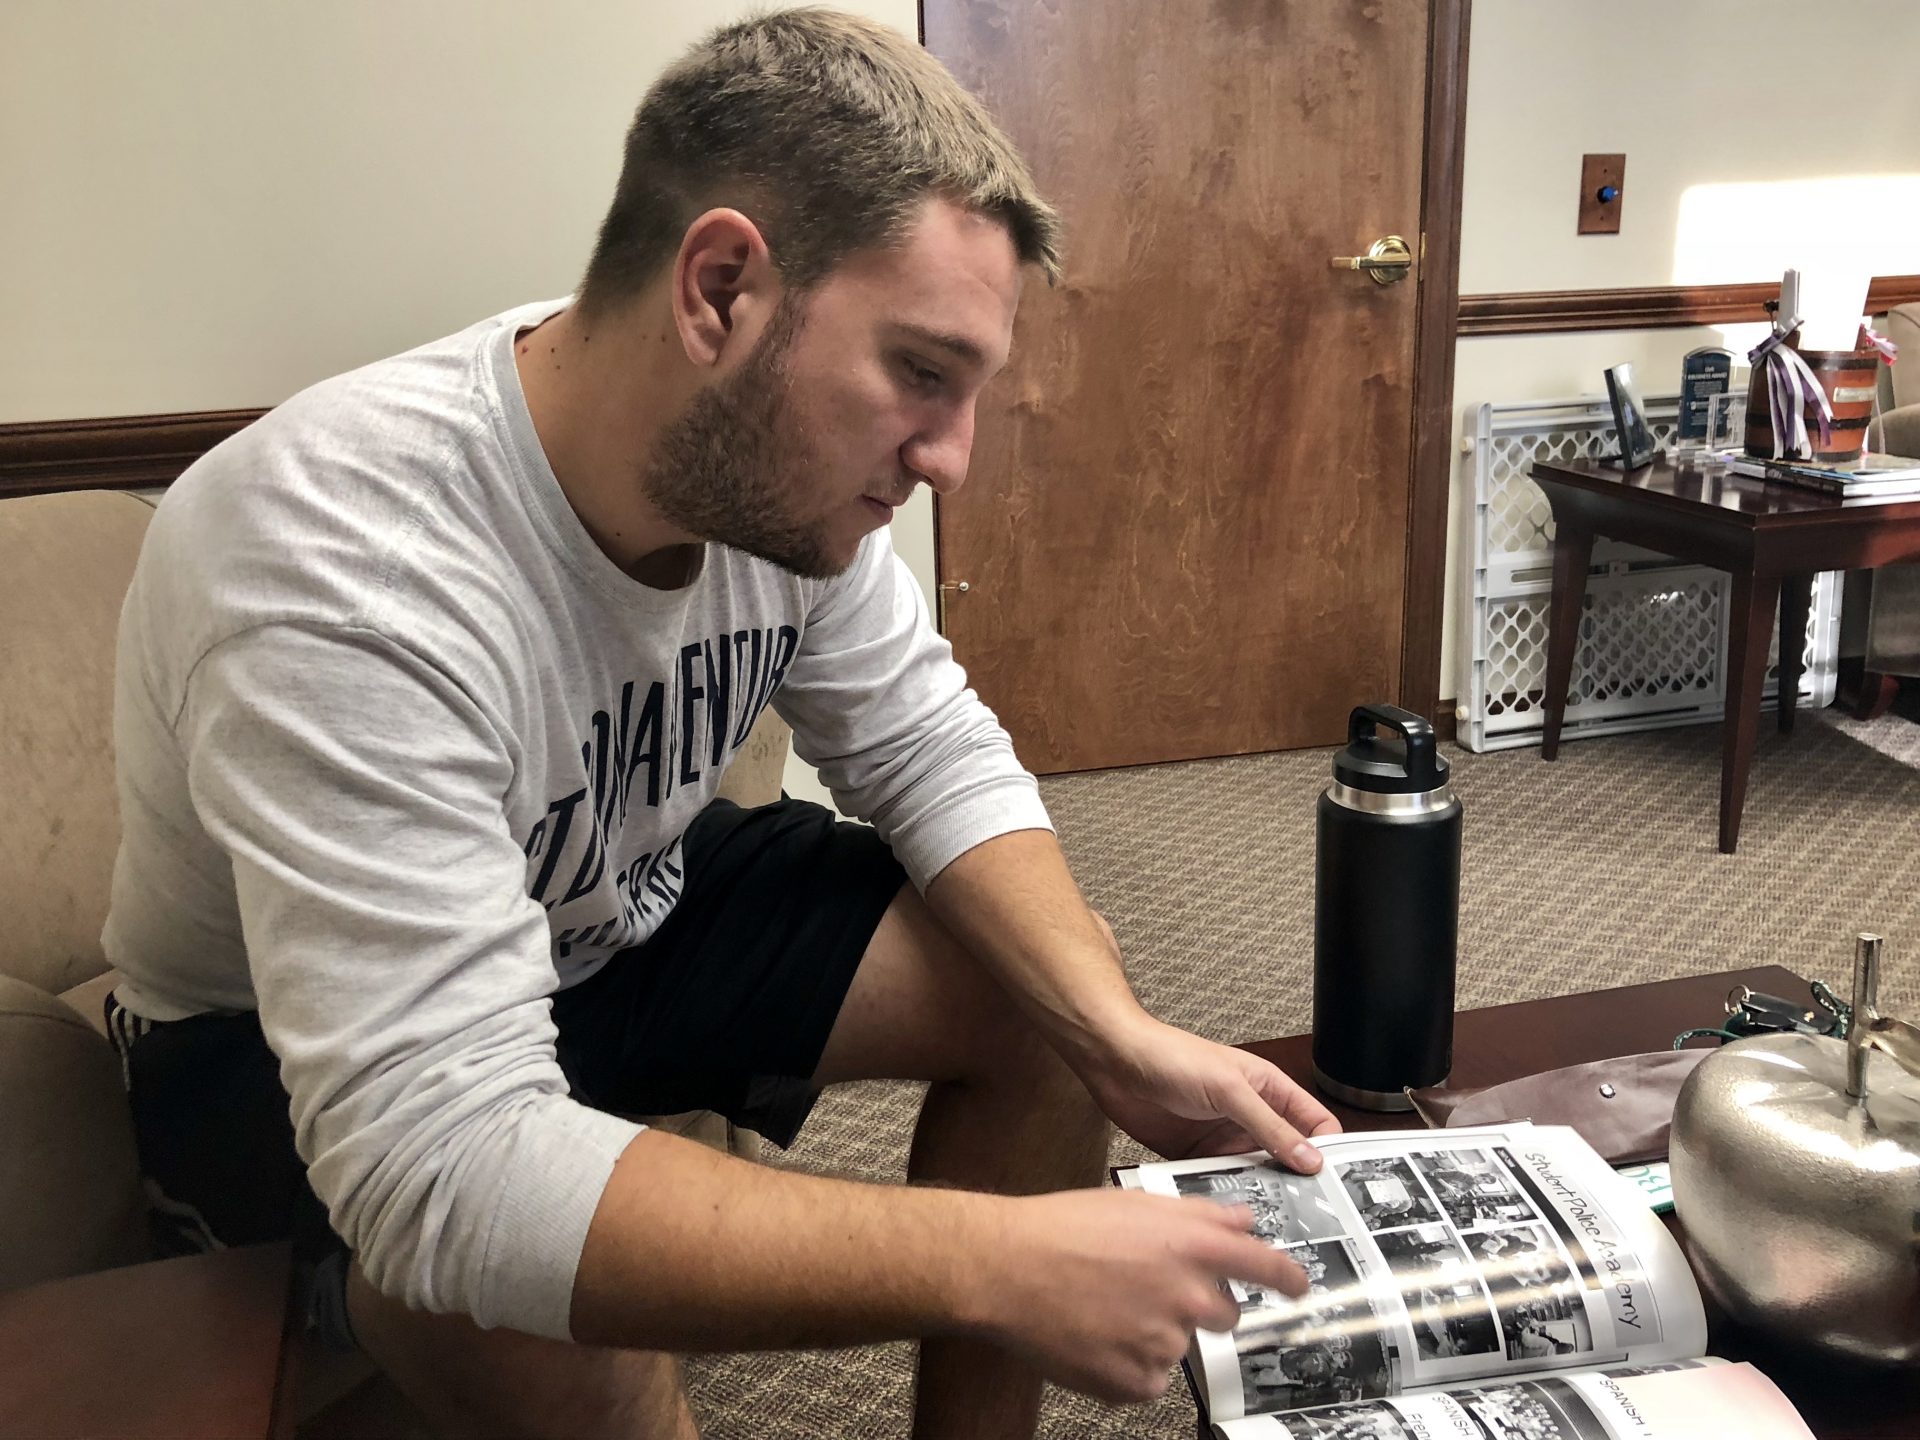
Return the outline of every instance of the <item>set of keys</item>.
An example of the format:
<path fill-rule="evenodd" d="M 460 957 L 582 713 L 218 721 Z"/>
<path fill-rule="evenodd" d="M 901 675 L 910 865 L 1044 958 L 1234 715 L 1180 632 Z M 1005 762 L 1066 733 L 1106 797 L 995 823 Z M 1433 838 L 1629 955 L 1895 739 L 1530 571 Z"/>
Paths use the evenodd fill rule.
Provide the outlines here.
<path fill-rule="evenodd" d="M 1740 985 L 1730 991 L 1725 1001 L 1726 1019 L 1720 1026 L 1689 1029 L 1674 1038 L 1673 1049 L 1681 1049 L 1689 1040 L 1712 1037 L 1724 1042 L 1756 1035 L 1793 1032 L 1845 1038 L 1852 1009 L 1823 982 L 1816 980 L 1809 983 L 1815 1004 L 1811 1007 Z"/>

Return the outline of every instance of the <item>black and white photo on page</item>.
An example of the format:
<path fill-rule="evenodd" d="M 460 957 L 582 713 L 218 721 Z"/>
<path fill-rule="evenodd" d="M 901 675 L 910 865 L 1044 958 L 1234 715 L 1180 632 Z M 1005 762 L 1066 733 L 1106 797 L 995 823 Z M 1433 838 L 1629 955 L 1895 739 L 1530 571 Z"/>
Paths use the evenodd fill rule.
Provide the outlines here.
<path fill-rule="evenodd" d="M 1498 1440 L 1613 1440 L 1611 1431 L 1577 1388 L 1560 1380 L 1549 1378 L 1512 1385 L 1481 1387 L 1454 1393 L 1453 1398 L 1479 1427 L 1480 1433 Z"/>
<path fill-rule="evenodd" d="M 1346 1222 L 1324 1193 L 1322 1181 L 1268 1164 L 1177 1174 L 1172 1181 L 1179 1195 L 1201 1197 L 1225 1205 L 1242 1205 L 1251 1209 L 1254 1216 L 1253 1233 L 1273 1245 L 1286 1245 L 1334 1237 L 1346 1232 Z"/>
<path fill-rule="evenodd" d="M 1436 1202 L 1421 1183 L 1407 1157 L 1400 1156 L 1366 1158 L 1336 1163 L 1333 1168 L 1368 1231 L 1376 1231 L 1435 1222 L 1443 1218 Z"/>
<path fill-rule="evenodd" d="M 1308 1276 L 1308 1292 L 1297 1299 L 1252 1288 L 1241 1302 L 1241 1317 L 1231 1337 L 1238 1372 L 1240 1411 L 1246 1413 L 1340 1403 L 1383 1396 L 1399 1388 L 1401 1366 L 1366 1290 L 1348 1242 L 1333 1239 L 1286 1247 Z M 1202 1337 L 1203 1360 L 1213 1372 L 1213 1357 L 1205 1354 L 1221 1337 Z M 1215 1413 L 1231 1413 L 1234 1407 L 1222 1396 Z"/>
<path fill-rule="evenodd" d="M 1269 1433 L 1277 1440 L 1281 1437 L 1291 1440 L 1425 1440 L 1421 1433 L 1410 1426 L 1391 1404 L 1377 1401 L 1353 1405 L 1344 1405 L 1323 1411 L 1275 1415 L 1269 1418 L 1275 1423 Z"/>
<path fill-rule="evenodd" d="M 1420 1360 L 1430 1361 L 1449 1360 L 1464 1356 L 1497 1355 L 1501 1348 L 1499 1329 L 1487 1294 L 1481 1287 L 1473 1263 L 1449 1226 L 1438 1223 L 1374 1235 L 1373 1240 L 1395 1277 Z"/>
<path fill-rule="evenodd" d="M 1536 1207 L 1507 1172 L 1486 1150 L 1458 1150 L 1454 1151 L 1416 1151 L 1407 1156 L 1410 1164 L 1428 1187 L 1448 1219 L 1458 1230 L 1472 1230 L 1486 1226 L 1540 1220 Z"/>
<path fill-rule="evenodd" d="M 1546 1226 L 1530 1226 L 1488 1231 L 1461 1237 L 1478 1262 L 1480 1274 L 1492 1294 L 1508 1359 L 1534 1366 L 1573 1363 L 1594 1350 L 1594 1336 L 1582 1282 L 1565 1260 Z"/>

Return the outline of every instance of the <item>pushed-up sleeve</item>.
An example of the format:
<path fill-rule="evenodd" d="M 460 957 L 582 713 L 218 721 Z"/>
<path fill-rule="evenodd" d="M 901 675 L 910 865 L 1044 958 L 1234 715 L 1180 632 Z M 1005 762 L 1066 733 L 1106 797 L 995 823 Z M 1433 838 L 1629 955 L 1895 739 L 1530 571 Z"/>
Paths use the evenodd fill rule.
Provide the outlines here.
<path fill-rule="evenodd" d="M 794 729 L 794 751 L 815 767 L 843 811 L 872 823 L 922 891 L 950 862 L 977 845 L 1009 831 L 1052 828 L 1033 776 L 1020 764 L 1006 730 L 971 688 L 947 641 L 933 630 L 919 586 L 895 553 L 884 528 L 867 537 L 850 569 L 825 587 L 809 613 L 799 649 L 772 703 Z"/>
<path fill-rule="evenodd" d="M 588 1226 L 616 1159 L 641 1127 L 574 1102 L 556 1060 L 549 999 L 556 985 L 545 912 L 527 896 L 525 855 L 510 831 L 505 804 L 515 767 L 496 715 L 414 652 L 373 631 L 271 624 L 221 642 L 194 668 L 176 724 L 194 805 L 205 828 L 230 856 L 260 1018 L 289 1096 L 296 1144 L 333 1224 L 378 1289 L 416 1309 L 467 1314 L 480 1323 L 566 1339 L 574 1278 Z"/>

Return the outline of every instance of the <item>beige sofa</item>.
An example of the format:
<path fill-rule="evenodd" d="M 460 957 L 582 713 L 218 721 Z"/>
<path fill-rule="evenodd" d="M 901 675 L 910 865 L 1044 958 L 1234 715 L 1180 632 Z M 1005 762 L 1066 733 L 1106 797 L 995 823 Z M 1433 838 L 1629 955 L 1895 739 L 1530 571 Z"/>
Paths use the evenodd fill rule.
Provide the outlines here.
<path fill-rule="evenodd" d="M 1862 655 L 1868 671 L 1905 677 L 1920 677 L 1920 564 L 1910 563 L 1849 575 L 1844 600 L 1842 653 Z M 1880 414 L 1869 429 L 1869 444 L 1875 451 L 1920 458 L 1920 304 L 1909 304 L 1892 310 L 1885 318 L 1883 332 L 1901 348 L 1901 358 L 1895 365 L 1880 367 Z"/>
<path fill-rule="evenodd" d="M 150 1258 L 129 1113 L 117 1062 L 104 1036 L 100 1003 L 114 981 L 98 948 L 117 836 L 111 729 L 113 654 L 119 609 L 152 508 L 126 492 L 92 491 L 0 499 L 0 831 L 0 1291 Z M 723 793 L 746 805 L 777 799 L 787 746 L 786 728 L 769 711 L 728 773 Z M 660 1122 L 737 1153 L 757 1154 L 757 1138 L 708 1113 Z"/>
<path fill-rule="evenodd" d="M 1899 347 L 1905 362 L 1879 368 L 1879 414 L 1870 427 L 1869 446 L 1876 451 L 1920 457 L 1920 304 L 1908 304 L 1889 311 L 1879 329 Z"/>

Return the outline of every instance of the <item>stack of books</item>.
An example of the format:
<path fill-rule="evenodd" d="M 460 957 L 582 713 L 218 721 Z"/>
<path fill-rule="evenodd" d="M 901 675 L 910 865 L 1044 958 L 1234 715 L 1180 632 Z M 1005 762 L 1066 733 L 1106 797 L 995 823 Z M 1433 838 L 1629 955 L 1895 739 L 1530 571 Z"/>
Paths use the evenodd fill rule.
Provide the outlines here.
<path fill-rule="evenodd" d="M 1920 496 L 1920 459 L 1880 454 L 1864 454 L 1850 461 L 1841 463 L 1734 456 L 1728 460 L 1728 468 L 1735 473 L 1815 490 L 1845 499 Z"/>

